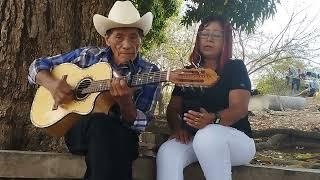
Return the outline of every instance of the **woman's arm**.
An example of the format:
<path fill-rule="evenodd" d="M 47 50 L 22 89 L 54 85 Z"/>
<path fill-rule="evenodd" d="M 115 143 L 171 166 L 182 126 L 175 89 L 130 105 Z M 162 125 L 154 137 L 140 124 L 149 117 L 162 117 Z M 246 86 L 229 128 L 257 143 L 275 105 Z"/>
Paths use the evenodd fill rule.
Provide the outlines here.
<path fill-rule="evenodd" d="M 189 143 L 191 139 L 192 135 L 187 131 L 186 130 L 181 128 L 182 118 L 180 116 L 182 112 L 182 108 L 183 100 L 181 96 L 172 96 L 168 106 L 166 116 L 167 114 L 167 120 L 170 128 L 173 132 L 170 138 L 170 139 L 174 138 L 179 142 L 185 144 Z"/>
<path fill-rule="evenodd" d="M 228 82 L 229 92 L 228 100 L 229 104 L 228 108 L 225 109 L 219 112 L 221 117 L 220 124 L 227 126 L 231 126 L 239 120 L 245 117 L 248 113 L 248 106 L 250 98 L 251 84 L 246 67 L 243 62 L 244 61 L 238 60 L 230 61 L 230 63 L 226 64 L 225 70 L 226 76 L 226 82 Z"/>
<path fill-rule="evenodd" d="M 178 96 L 172 96 L 168 105 L 167 108 L 166 114 L 168 123 L 169 126 L 172 131 L 175 131 L 180 128 L 181 120 L 182 120 L 180 116 L 182 112 L 182 104 L 183 100 L 182 97 Z"/>
<path fill-rule="evenodd" d="M 248 106 L 250 98 L 250 93 L 248 90 L 240 89 L 234 89 L 236 90 L 231 90 L 229 93 L 229 106 L 228 108 L 223 110 L 220 112 L 219 113 L 221 117 L 221 119 L 220 124 L 226 126 L 230 126 L 235 123 L 239 120 L 246 116 L 248 113 Z"/>

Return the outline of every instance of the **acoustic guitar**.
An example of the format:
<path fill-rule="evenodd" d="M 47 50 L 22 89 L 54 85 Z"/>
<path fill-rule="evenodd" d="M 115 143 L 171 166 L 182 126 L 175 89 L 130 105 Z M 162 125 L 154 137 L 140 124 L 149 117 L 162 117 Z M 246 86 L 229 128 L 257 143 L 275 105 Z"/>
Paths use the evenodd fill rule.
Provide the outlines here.
<path fill-rule="evenodd" d="M 92 112 L 108 112 L 109 110 L 115 103 L 108 91 L 110 88 L 112 76 L 112 70 L 109 64 L 101 62 L 93 65 L 87 68 L 82 68 L 70 63 L 66 63 L 56 66 L 51 72 L 54 77 L 58 79 L 65 79 L 67 83 L 71 86 L 74 92 L 74 100 L 70 103 L 57 106 L 50 92 L 42 86 L 38 88 L 33 101 L 30 114 L 31 121 L 36 127 L 43 128 L 47 131 L 48 134 L 58 137 L 62 136 L 79 120 L 82 115 L 86 115 Z M 154 83 L 164 82 L 168 81 L 180 86 L 198 86 L 207 87 L 213 85 L 219 78 L 214 70 L 198 68 L 200 69 L 183 69 L 171 71 L 162 71 L 137 74 L 127 77 L 123 77 L 128 83 L 129 87 L 134 87 Z"/>

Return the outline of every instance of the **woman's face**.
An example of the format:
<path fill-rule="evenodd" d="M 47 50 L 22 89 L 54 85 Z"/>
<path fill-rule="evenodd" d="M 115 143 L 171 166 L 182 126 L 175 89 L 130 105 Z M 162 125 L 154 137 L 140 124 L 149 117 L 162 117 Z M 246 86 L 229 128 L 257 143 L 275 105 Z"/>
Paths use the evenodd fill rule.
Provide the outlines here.
<path fill-rule="evenodd" d="M 216 21 L 212 22 L 211 22 L 205 26 L 204 30 L 198 33 L 199 39 L 199 46 L 201 54 L 207 59 L 215 58 L 219 57 L 222 51 L 224 40 L 224 34 L 223 29 L 219 22 L 214 22 Z"/>

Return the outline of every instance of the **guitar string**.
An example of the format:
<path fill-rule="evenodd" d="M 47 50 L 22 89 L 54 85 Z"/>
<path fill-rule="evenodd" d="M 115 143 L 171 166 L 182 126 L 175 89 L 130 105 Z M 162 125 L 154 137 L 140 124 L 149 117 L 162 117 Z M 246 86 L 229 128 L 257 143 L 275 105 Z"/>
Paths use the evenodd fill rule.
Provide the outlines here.
<path fill-rule="evenodd" d="M 166 79 L 167 71 L 156 71 L 158 72 L 145 73 L 141 74 L 133 75 L 132 80 L 132 84 L 136 85 L 147 84 L 150 82 L 160 82 Z M 109 89 L 111 85 L 107 84 L 103 84 L 107 81 L 108 82 L 110 82 L 110 78 L 109 80 L 102 80 L 87 82 L 83 83 L 78 86 L 77 92 L 81 92 L 84 90 L 90 91 L 103 90 L 106 88 Z M 121 77 L 127 80 L 127 76 L 123 76 Z M 149 77 L 151 76 L 152 78 Z"/>
<path fill-rule="evenodd" d="M 162 80 L 164 73 L 143 73 L 145 74 L 135 75 L 133 76 L 132 81 L 136 81 L 135 82 L 139 81 L 143 83 L 148 83 L 149 80 L 150 82 L 150 76 L 153 75 L 152 77 L 153 77 L 152 79 L 153 81 L 158 80 Z M 111 80 L 110 79 L 106 80 L 102 80 L 86 82 L 79 85 L 83 85 L 78 87 L 81 87 L 91 85 L 99 85 L 103 82 L 107 81 L 107 82 Z M 126 79 L 126 76 L 121 77 L 125 79 Z M 139 79 L 141 80 L 138 80 Z"/>
<path fill-rule="evenodd" d="M 160 72 L 146 73 L 135 75 L 133 76 L 132 81 L 135 81 L 136 84 L 138 80 L 141 83 L 148 83 L 150 79 L 150 77 L 148 76 L 154 75 L 152 79 L 154 80 L 151 82 L 154 82 L 156 78 L 160 78 L 159 81 L 164 80 L 161 78 L 165 78 L 163 76 L 167 77 L 166 76 L 166 71 L 158 71 Z M 108 80 L 104 80 L 92 81 L 80 84 L 83 86 L 94 85 L 100 85 L 100 83 L 102 83 L 106 81 L 110 81 L 110 79 Z M 122 78 L 126 79 L 127 78 L 126 76 L 122 76 Z"/>
<path fill-rule="evenodd" d="M 136 77 L 132 78 L 132 81 L 134 85 L 138 85 L 140 83 L 144 84 L 145 83 L 151 82 L 155 82 L 159 81 L 164 80 L 164 76 L 162 75 L 156 75 L 151 78 L 148 76 L 144 76 Z M 79 85 L 80 89 L 81 88 L 91 85 L 89 86 L 99 85 L 100 87 L 100 84 L 106 82 L 110 82 L 110 80 L 100 80 L 96 81 L 86 82 Z"/>
<path fill-rule="evenodd" d="M 100 81 L 95 81 L 90 84 L 90 82 L 85 86 L 88 86 L 84 88 L 82 87 L 84 89 L 77 89 L 77 92 L 85 91 L 84 93 L 88 92 L 89 93 L 93 91 L 109 90 L 110 86 L 109 84 L 100 84 L 103 83 L 107 80 L 98 80 Z M 142 77 L 141 74 L 137 76 L 135 76 L 135 81 L 133 84 L 138 85 L 145 84 L 149 83 L 150 79 L 151 78 L 146 79 L 145 77 L 151 73 L 145 73 Z M 164 73 L 160 73 L 160 77 L 158 73 L 158 75 L 153 77 L 153 80 L 150 82 L 158 82 L 156 81 L 162 82 L 160 81 L 165 80 L 164 77 L 166 78 L 166 77 Z M 135 82 L 138 81 L 138 79 L 136 77 L 140 77 L 140 78 L 139 82 Z"/>
<path fill-rule="evenodd" d="M 161 82 L 166 76 L 167 71 L 157 71 L 159 72 L 146 73 L 135 75 L 133 76 L 132 80 L 134 85 L 144 84 L 149 82 L 157 82 L 157 81 Z M 108 84 L 100 84 L 103 83 L 106 81 L 109 81 L 110 83 L 110 79 L 108 80 L 102 80 L 90 82 L 87 82 L 80 85 L 79 86 L 76 92 L 79 92 L 80 90 L 80 94 L 83 90 L 91 91 L 102 90 L 106 88 L 110 88 L 110 85 Z M 150 81 L 150 76 L 152 77 L 152 81 Z M 124 76 L 122 77 L 126 79 L 126 76 Z M 154 76 L 151 76 L 152 75 Z M 81 88 L 83 89 L 80 89 Z"/>

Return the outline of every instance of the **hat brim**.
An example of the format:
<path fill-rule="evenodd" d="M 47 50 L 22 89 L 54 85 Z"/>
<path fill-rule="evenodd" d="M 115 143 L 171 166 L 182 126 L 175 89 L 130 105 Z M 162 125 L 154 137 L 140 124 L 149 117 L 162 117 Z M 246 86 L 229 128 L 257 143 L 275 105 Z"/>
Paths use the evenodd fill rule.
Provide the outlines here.
<path fill-rule="evenodd" d="M 133 27 L 138 28 L 142 30 L 144 35 L 146 35 L 150 30 L 152 26 L 152 24 L 153 16 L 151 12 L 149 12 L 144 15 L 137 21 L 133 22 L 129 24 L 125 24 L 117 22 L 114 21 L 109 19 L 106 17 L 99 14 L 95 14 L 93 17 L 93 20 L 94 26 L 97 31 L 101 36 L 105 37 L 107 31 L 114 28 L 127 27 Z"/>

